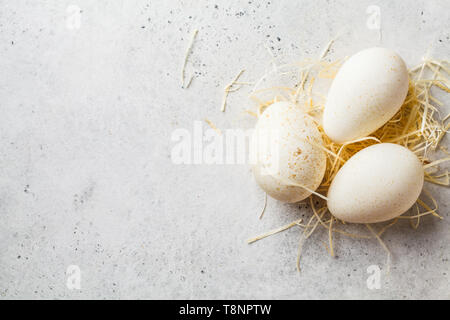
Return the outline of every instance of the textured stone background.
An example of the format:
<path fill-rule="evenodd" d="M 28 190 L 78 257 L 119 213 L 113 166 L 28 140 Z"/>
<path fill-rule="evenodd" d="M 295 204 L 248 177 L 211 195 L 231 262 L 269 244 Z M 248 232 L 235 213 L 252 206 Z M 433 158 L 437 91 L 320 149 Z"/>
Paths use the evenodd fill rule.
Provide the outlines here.
<path fill-rule="evenodd" d="M 342 57 L 363 48 L 379 44 L 398 50 L 410 66 L 418 63 L 428 48 L 435 58 L 449 58 L 450 1 L 162 1 L 0 1 L 0 298 L 265 298 L 269 299 L 326 298 L 450 298 L 449 271 L 449 189 L 428 187 L 439 201 L 444 222 L 428 216 L 415 232 L 406 221 L 389 230 L 384 237 L 394 256 L 391 274 L 382 273 L 381 290 L 368 290 L 366 268 L 374 263 L 384 268 L 386 255 L 375 240 L 354 240 L 335 236 L 337 259 L 328 256 L 321 241 L 326 239 L 325 231 L 319 232 L 305 245 L 302 274 L 296 273 L 295 262 L 299 230 L 291 230 L 250 246 L 244 241 L 250 237 L 311 213 L 305 206 L 280 204 L 270 199 L 265 217 L 261 222 L 256 218 L 263 203 L 263 192 L 255 185 L 248 165 L 174 165 L 171 160 L 171 134 L 177 127 L 192 130 L 194 121 L 209 118 L 220 128 L 252 127 L 254 121 L 241 113 L 250 103 L 245 89 L 230 95 L 227 113 L 220 113 L 222 89 L 241 68 L 247 68 L 242 80 L 255 81 L 270 67 L 266 46 L 275 56 L 299 58 L 318 54 L 331 37 L 343 32 L 331 52 L 331 57 Z M 196 28 L 200 29 L 187 70 L 196 75 L 191 87 L 184 91 L 180 85 L 181 65 L 191 32 Z M 366 27 L 368 5 L 378 5 L 381 10 L 382 39 L 380 43 L 377 32 Z M 78 265 L 82 273 L 80 290 L 69 290 L 66 285 L 68 265 Z M 72 19 L 77 7 L 81 10 L 79 29 Z"/>

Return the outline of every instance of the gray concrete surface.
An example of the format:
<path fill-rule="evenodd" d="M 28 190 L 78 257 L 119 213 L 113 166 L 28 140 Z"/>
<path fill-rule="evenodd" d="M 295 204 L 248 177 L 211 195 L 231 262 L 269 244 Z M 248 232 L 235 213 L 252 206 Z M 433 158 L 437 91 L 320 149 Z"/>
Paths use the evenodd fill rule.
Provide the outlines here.
<path fill-rule="evenodd" d="M 245 89 L 230 95 L 227 113 L 220 113 L 222 89 L 241 68 L 247 69 L 242 80 L 255 81 L 270 65 L 266 46 L 278 57 L 304 57 L 318 54 L 331 37 L 342 31 L 342 35 L 330 52 L 331 56 L 342 57 L 363 48 L 380 44 L 397 50 L 411 66 L 418 62 L 429 47 L 432 56 L 443 59 L 449 56 L 450 5 L 449 1 L 161 1 L 5 1 L 0 1 L 0 299 L 159 298 L 163 299 L 208 298 L 323 299 L 327 298 L 398 299 L 450 298 L 449 269 L 449 189 L 427 186 L 438 200 L 443 221 L 428 217 L 415 232 L 405 221 L 390 229 L 384 239 L 394 255 L 390 275 L 384 273 L 385 253 L 376 241 L 351 239 L 335 236 L 337 259 L 328 256 L 321 241 L 327 239 L 324 231 L 319 232 L 305 245 L 302 273 L 296 273 L 295 262 L 299 230 L 294 229 L 249 246 L 245 239 L 311 213 L 305 206 L 280 204 L 270 199 L 264 219 L 260 222 L 257 217 L 263 203 L 263 192 L 256 186 L 248 165 L 174 165 L 171 160 L 171 134 L 178 128 L 193 130 L 194 121 L 209 118 L 220 128 L 250 128 L 255 122 L 241 113 L 250 103 Z M 181 89 L 180 74 L 183 57 L 192 32 L 197 27 L 199 31 L 187 68 L 187 76 L 196 72 L 191 88 Z M 369 5 L 380 6 L 382 38 L 380 43 L 377 30 L 367 28 Z M 379 265 L 382 269 L 380 290 L 370 290 L 366 284 L 369 265 Z M 71 264 L 78 266 L 81 272 L 80 289 L 67 284 Z"/>

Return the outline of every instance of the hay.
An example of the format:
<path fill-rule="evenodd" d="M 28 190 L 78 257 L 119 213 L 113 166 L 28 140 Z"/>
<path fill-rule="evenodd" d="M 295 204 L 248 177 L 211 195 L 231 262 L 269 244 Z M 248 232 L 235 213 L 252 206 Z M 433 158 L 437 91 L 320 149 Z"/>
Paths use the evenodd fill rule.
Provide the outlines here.
<path fill-rule="evenodd" d="M 305 240 L 320 226 L 328 230 L 328 252 L 334 257 L 333 232 L 354 238 L 376 239 L 387 253 L 388 257 L 387 265 L 389 270 L 391 255 L 381 238 L 385 231 L 403 219 L 408 219 L 414 229 L 418 229 L 421 217 L 429 215 L 442 219 L 437 212 L 438 206 L 431 194 L 424 189 L 424 193 L 434 205 L 433 209 L 420 198 L 415 204 L 416 214 L 411 216 L 403 215 L 388 222 L 376 233 L 371 226 L 367 225 L 371 236 L 354 234 L 338 228 L 339 223 L 343 226 L 348 225 L 332 216 L 325 206 L 319 209 L 315 208 L 313 201 L 314 195 L 324 199 L 332 180 L 346 161 L 359 151 L 373 144 L 387 142 L 399 144 L 413 151 L 423 163 L 426 181 L 442 186 L 450 186 L 449 171 L 439 172 L 439 165 L 450 160 L 450 157 L 435 159 L 440 151 L 449 156 L 446 146 L 439 146 L 443 138 L 450 128 L 450 123 L 446 123 L 450 115 L 440 118 L 439 108 L 444 104 L 434 94 L 434 88 L 449 94 L 450 82 L 448 78 L 450 67 L 448 62 L 435 60 L 427 57 L 417 66 L 408 71 L 410 79 L 408 94 L 402 106 L 392 119 L 368 137 L 341 144 L 334 143 L 325 134 L 320 121 L 326 100 L 322 91 L 316 89 L 317 83 L 333 79 L 344 59 L 328 62 L 324 61 L 323 56 L 330 50 L 331 42 L 317 61 L 309 59 L 298 63 L 283 65 L 270 72 L 257 81 L 250 98 L 255 103 L 256 111 L 249 110 L 245 112 L 259 117 L 266 108 L 275 101 L 289 101 L 296 104 L 315 120 L 322 135 L 324 144 L 318 147 L 326 152 L 327 160 L 327 168 L 321 186 L 309 197 L 313 214 L 307 224 L 303 226 L 297 255 L 297 269 L 300 270 L 300 258 Z M 279 83 L 265 88 L 257 88 L 272 77 L 291 75 L 291 84 Z M 321 220 L 324 216 L 326 221 Z M 424 208 L 424 212 L 419 211 Z"/>
<path fill-rule="evenodd" d="M 181 84 L 182 88 L 186 89 L 189 88 L 190 84 L 191 84 L 194 77 L 192 75 L 186 85 L 185 80 L 185 71 L 187 64 L 189 58 L 192 50 L 193 45 L 198 33 L 198 29 L 195 29 L 191 35 L 191 39 L 187 48 L 185 54 L 181 71 Z"/>

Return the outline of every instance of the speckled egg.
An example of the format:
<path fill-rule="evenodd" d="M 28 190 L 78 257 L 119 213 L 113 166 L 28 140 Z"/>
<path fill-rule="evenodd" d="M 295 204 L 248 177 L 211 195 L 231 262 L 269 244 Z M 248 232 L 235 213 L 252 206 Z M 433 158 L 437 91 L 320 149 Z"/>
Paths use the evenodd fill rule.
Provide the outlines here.
<path fill-rule="evenodd" d="M 257 123 L 252 137 L 253 171 L 256 181 L 268 195 L 280 201 L 292 203 L 303 200 L 312 193 L 306 189 L 316 190 L 323 178 L 326 166 L 326 155 L 320 147 L 323 143 L 321 135 L 313 119 L 302 111 L 299 106 L 286 102 L 278 102 L 269 106 L 262 114 Z"/>

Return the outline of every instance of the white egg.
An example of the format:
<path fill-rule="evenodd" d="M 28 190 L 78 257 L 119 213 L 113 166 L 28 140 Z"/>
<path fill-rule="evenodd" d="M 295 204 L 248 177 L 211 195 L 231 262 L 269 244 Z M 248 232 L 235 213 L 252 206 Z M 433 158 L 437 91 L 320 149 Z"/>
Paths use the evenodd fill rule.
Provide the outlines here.
<path fill-rule="evenodd" d="M 361 51 L 348 59 L 339 70 L 329 90 L 323 117 L 323 127 L 325 132 L 334 142 L 343 143 L 365 137 L 378 129 L 394 116 L 403 103 L 407 94 L 409 84 L 407 68 L 402 58 L 394 52 L 388 49 L 375 47 Z"/>
<path fill-rule="evenodd" d="M 280 201 L 292 203 L 303 200 L 312 193 L 306 189 L 314 191 L 321 184 L 326 168 L 326 155 L 320 147 L 323 143 L 321 135 L 313 119 L 303 112 L 299 106 L 286 102 L 278 102 L 271 105 L 262 113 L 256 125 L 252 138 L 252 146 L 251 150 L 253 161 L 253 170 L 256 181 L 268 195 Z"/>
<path fill-rule="evenodd" d="M 405 147 L 396 144 L 380 143 L 366 148 L 360 151 L 348 160 L 338 172 L 331 184 L 328 193 L 328 208 L 335 217 L 344 221 L 354 223 L 375 223 L 390 220 L 406 212 L 417 200 L 422 190 L 424 179 L 424 172 L 422 164 L 415 154 Z"/>

